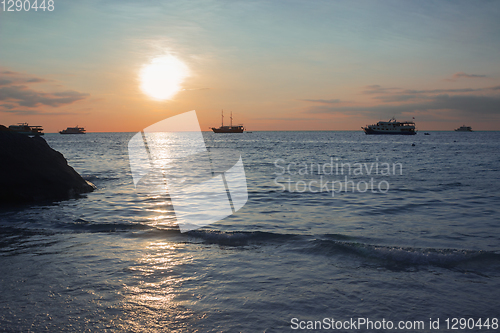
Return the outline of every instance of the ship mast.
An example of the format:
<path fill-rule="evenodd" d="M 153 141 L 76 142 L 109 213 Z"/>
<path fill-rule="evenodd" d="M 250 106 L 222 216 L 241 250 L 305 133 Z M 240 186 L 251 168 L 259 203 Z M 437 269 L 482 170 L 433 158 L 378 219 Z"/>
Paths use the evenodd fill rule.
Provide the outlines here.
<path fill-rule="evenodd" d="M 222 110 L 222 122 L 221 127 L 223 127 L 223 117 L 224 119 L 223 112 L 223 108 Z"/>
<path fill-rule="evenodd" d="M 231 110 L 231 114 L 230 118 L 231 122 L 230 123 L 232 128 L 232 118 L 233 120 L 232 116 L 232 112 Z"/>

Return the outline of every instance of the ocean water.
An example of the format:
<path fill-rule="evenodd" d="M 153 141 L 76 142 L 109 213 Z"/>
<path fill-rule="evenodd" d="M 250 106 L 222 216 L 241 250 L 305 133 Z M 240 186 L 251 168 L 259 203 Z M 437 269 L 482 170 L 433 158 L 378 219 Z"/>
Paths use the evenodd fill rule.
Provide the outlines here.
<path fill-rule="evenodd" d="M 216 223 L 185 233 L 179 233 L 171 203 L 162 196 L 138 192 L 133 185 L 126 146 L 134 133 L 93 133 L 71 136 L 48 134 L 44 137 L 51 147 L 61 152 L 79 173 L 97 186 L 98 190 L 76 199 L 40 205 L 17 207 L 0 211 L 0 331 L 24 332 L 95 331 L 123 332 L 294 332 L 312 322 L 328 320 L 345 321 L 364 319 L 374 322 L 375 327 L 364 326 L 352 327 L 359 331 L 391 331 L 377 326 L 382 321 L 412 325 L 419 320 L 425 324 L 418 331 L 432 331 L 430 322 L 439 319 L 439 329 L 444 330 L 462 318 L 473 324 L 467 331 L 496 331 L 492 325 L 500 315 L 500 132 L 433 132 L 427 136 L 368 136 L 361 132 L 255 132 L 235 135 L 203 133 L 208 149 L 230 148 L 241 152 L 248 186 L 248 203 L 236 213 Z M 476 326 L 479 318 L 483 324 L 488 318 L 489 329 Z"/>

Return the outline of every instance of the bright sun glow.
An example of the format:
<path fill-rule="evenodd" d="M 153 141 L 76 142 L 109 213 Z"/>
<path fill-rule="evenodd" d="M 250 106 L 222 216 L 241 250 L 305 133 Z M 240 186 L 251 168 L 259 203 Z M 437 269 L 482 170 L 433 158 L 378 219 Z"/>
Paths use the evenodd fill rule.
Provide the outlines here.
<path fill-rule="evenodd" d="M 164 100 L 172 98 L 181 88 L 182 81 L 189 75 L 189 69 L 182 61 L 171 55 L 166 55 L 154 59 L 148 64 L 144 66 L 140 73 L 141 88 L 143 92 L 152 98 L 158 100 Z"/>

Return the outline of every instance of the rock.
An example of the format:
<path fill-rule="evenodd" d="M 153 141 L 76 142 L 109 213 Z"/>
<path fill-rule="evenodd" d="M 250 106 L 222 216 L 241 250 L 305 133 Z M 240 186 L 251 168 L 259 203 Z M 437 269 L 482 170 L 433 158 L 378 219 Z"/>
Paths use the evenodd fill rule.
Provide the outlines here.
<path fill-rule="evenodd" d="M 27 203 L 34 203 L 44 201 L 62 200 L 76 197 L 80 194 L 93 191 L 95 186 L 81 177 L 67 162 L 63 155 L 50 147 L 44 139 L 39 136 L 33 138 L 13 132 L 0 125 L 0 204 Z"/>

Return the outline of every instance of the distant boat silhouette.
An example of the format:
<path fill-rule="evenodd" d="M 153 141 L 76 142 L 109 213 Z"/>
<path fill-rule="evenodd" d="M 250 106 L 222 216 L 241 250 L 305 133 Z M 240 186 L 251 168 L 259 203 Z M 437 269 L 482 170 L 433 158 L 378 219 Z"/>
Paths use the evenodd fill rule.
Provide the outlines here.
<path fill-rule="evenodd" d="M 222 120 L 221 127 L 215 128 L 216 127 L 211 127 L 214 133 L 243 133 L 245 129 L 243 125 L 239 125 L 235 126 L 232 125 L 232 111 L 230 116 L 231 122 L 230 126 L 224 126 L 223 121 L 224 116 L 223 115 L 223 109 L 222 112 Z"/>
<path fill-rule="evenodd" d="M 12 131 L 20 134 L 29 135 L 44 135 L 42 126 L 36 126 L 28 125 L 28 123 L 19 123 L 16 125 L 10 125 L 9 128 Z"/>
<path fill-rule="evenodd" d="M 414 121 L 406 121 L 398 122 L 394 117 L 388 121 L 380 121 L 376 124 L 372 125 L 365 125 L 367 126 L 362 128 L 366 134 L 381 134 L 388 135 L 386 134 L 405 135 L 414 135 L 418 132 L 415 131 L 415 125 Z"/>
<path fill-rule="evenodd" d="M 82 127 L 81 127 L 75 126 L 77 127 L 66 127 L 68 128 L 59 132 L 61 134 L 86 134 L 85 131 L 86 130 Z"/>
<path fill-rule="evenodd" d="M 466 126 L 464 125 L 459 128 L 455 129 L 455 131 L 462 132 L 472 132 L 472 128 L 470 126 Z"/>

